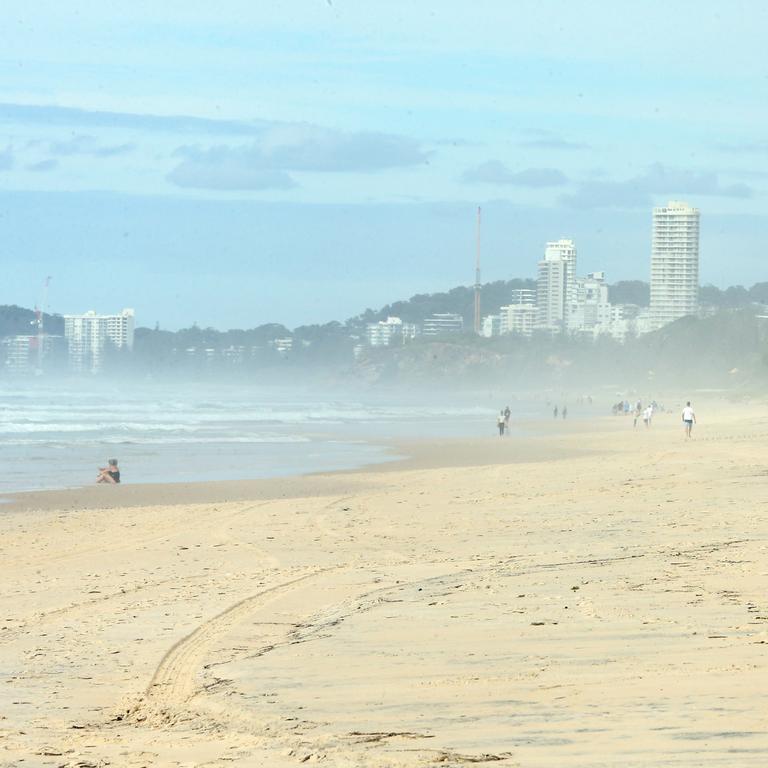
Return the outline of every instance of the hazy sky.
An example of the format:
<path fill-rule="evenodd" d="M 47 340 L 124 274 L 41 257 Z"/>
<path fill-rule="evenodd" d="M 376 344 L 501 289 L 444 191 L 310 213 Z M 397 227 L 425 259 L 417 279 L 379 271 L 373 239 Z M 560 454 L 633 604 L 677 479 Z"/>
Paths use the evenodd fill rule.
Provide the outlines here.
<path fill-rule="evenodd" d="M 605 268 L 609 279 L 648 278 L 651 205 L 682 198 L 702 209 L 701 280 L 721 285 L 768 280 L 764 265 L 768 215 L 768 58 L 763 37 L 768 24 L 768 5 L 762 2 L 602 2 L 486 0 L 343 0 L 111 2 L 4 0 L 0 44 L 0 303 L 35 304 L 44 278 L 51 274 L 50 309 L 62 312 L 136 307 L 139 325 L 245 327 L 275 320 L 290 325 L 339 319 L 417 292 L 440 290 L 473 280 L 475 207 L 482 204 L 484 280 L 534 275 L 546 239 L 576 238 L 580 273 Z"/>

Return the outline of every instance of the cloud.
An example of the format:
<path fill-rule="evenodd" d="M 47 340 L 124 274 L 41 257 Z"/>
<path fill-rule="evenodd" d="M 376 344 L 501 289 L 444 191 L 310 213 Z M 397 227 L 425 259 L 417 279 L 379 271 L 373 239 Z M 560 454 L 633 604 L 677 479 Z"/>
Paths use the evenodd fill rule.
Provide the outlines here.
<path fill-rule="evenodd" d="M 33 172 L 48 172 L 54 170 L 58 165 L 58 160 L 51 158 L 27 165 L 26 169 Z"/>
<path fill-rule="evenodd" d="M 11 170 L 14 166 L 14 156 L 10 146 L 4 150 L 0 150 L 0 171 L 4 171 Z"/>
<path fill-rule="evenodd" d="M 426 163 L 427 155 L 414 140 L 403 137 L 377 133 L 346 133 L 302 124 L 282 126 L 269 130 L 257 141 L 247 145 L 220 145 L 206 148 L 190 145 L 180 146 L 174 154 L 182 159 L 181 163 L 168 174 L 167 178 L 174 184 L 214 189 L 251 189 L 286 188 L 295 185 L 288 172 L 313 172 L 328 173 L 351 172 L 369 172 Z"/>
<path fill-rule="evenodd" d="M 519 146 L 527 149 L 542 150 L 564 150 L 568 151 L 588 149 L 590 145 L 582 143 L 573 142 L 557 138 L 542 138 L 540 139 L 529 140 L 519 143 Z"/>
<path fill-rule="evenodd" d="M 233 120 L 192 117 L 183 115 L 159 115 L 87 110 L 69 107 L 0 103 L 0 122 L 43 125 L 47 128 L 63 127 L 88 129 L 111 128 L 194 136 L 236 136 L 251 139 L 250 145 L 181 145 L 175 153 L 180 160 L 166 177 L 170 182 L 179 186 L 215 189 L 252 189 L 287 188 L 295 185 L 290 172 L 368 172 L 427 163 L 429 155 L 417 141 L 403 136 L 372 132 L 343 132 L 303 123 L 286 123 L 264 120 Z M 103 145 L 86 131 L 67 140 L 51 142 L 45 147 L 54 158 L 81 155 L 108 157 L 125 154 L 136 148 L 130 143 Z"/>
<path fill-rule="evenodd" d="M 751 179 L 760 179 L 760 180 L 768 178 L 768 170 L 748 169 L 731 167 L 722 169 L 722 172 L 730 176 Z"/>
<path fill-rule="evenodd" d="M 612 182 L 590 181 L 581 184 L 574 193 L 562 195 L 559 199 L 560 203 L 568 207 L 582 209 L 605 208 L 647 208 L 651 206 L 651 196 L 636 180 L 629 180 L 625 182 Z"/>
<path fill-rule="evenodd" d="M 660 164 L 653 164 L 645 173 L 623 181 L 589 181 L 581 184 L 574 193 L 560 196 L 560 203 L 569 207 L 586 209 L 593 208 L 622 208 L 651 207 L 653 195 L 688 194 L 737 198 L 748 198 L 753 196 L 754 190 L 746 184 L 723 185 L 720 181 L 717 173 L 668 168 Z"/>
<path fill-rule="evenodd" d="M 86 110 L 77 108 L 42 105 L 27 105 L 11 103 L 0 103 L 0 122 L 41 124 L 47 127 L 57 126 L 93 128 L 124 128 L 133 130 L 178 133 L 252 136 L 275 124 L 267 121 L 246 121 L 222 120 L 176 115 L 158 115 Z"/>
<path fill-rule="evenodd" d="M 110 157 L 127 154 L 133 151 L 136 147 L 136 145 L 132 143 L 126 142 L 126 143 L 111 145 L 105 145 L 101 146 L 94 152 L 95 156 L 102 157 Z"/>
<path fill-rule="evenodd" d="M 533 188 L 543 188 L 564 185 L 567 181 L 567 177 L 562 171 L 551 168 L 530 168 L 517 172 L 513 171 L 500 161 L 492 160 L 464 172 L 460 179 L 466 183 L 482 183 L 519 186 Z"/>
<path fill-rule="evenodd" d="M 282 171 L 266 170 L 241 165 L 230 157 L 214 163 L 208 159 L 200 160 L 185 160 L 170 172 L 166 177 L 168 181 L 180 187 L 219 190 L 245 191 L 246 190 L 257 191 L 269 189 L 289 189 L 297 185 L 290 175 Z"/>
<path fill-rule="evenodd" d="M 219 162 L 230 159 L 243 163 L 251 167 L 267 170 L 322 172 L 367 172 L 419 164 L 426 162 L 427 156 L 415 141 L 404 137 L 375 133 L 347 133 L 305 125 L 279 127 L 267 132 L 259 141 L 243 146 L 215 146 L 204 150 L 196 146 L 182 146 L 175 153 L 188 159 L 209 162 Z"/>
<path fill-rule="evenodd" d="M 734 144 L 718 144 L 717 148 L 722 151 L 740 154 L 768 154 L 768 141 L 754 141 L 752 142 L 742 142 Z"/>
<path fill-rule="evenodd" d="M 542 129 L 528 131 L 529 138 L 522 141 L 518 142 L 518 146 L 526 149 L 550 151 L 571 151 L 589 149 L 589 145 L 583 143 L 571 141 L 565 139 L 553 132 Z"/>
<path fill-rule="evenodd" d="M 84 155 L 96 157 L 111 157 L 129 153 L 135 149 L 135 144 L 125 143 L 113 145 L 101 145 L 95 137 L 88 135 L 76 135 L 66 141 L 52 142 L 48 144 L 48 151 L 55 156 L 63 156 Z"/>

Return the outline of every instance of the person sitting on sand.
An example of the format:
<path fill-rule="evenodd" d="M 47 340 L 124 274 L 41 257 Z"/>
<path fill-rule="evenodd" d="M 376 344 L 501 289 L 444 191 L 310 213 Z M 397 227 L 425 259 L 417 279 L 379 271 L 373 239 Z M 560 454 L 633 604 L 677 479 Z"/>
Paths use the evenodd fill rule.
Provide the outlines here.
<path fill-rule="evenodd" d="M 118 484 L 120 483 L 120 472 L 117 459 L 109 459 L 107 467 L 99 468 L 99 474 L 96 481 L 97 483 Z"/>

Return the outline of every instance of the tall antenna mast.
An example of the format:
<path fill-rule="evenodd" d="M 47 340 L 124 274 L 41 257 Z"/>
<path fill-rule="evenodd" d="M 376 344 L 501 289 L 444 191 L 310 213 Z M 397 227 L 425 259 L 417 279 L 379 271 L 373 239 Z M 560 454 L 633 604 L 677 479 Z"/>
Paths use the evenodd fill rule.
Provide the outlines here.
<path fill-rule="evenodd" d="M 481 281 L 480 258 L 480 244 L 481 222 L 481 208 L 478 206 L 477 213 L 476 255 L 475 285 L 474 286 L 474 332 L 479 335 L 481 331 L 481 306 L 480 299 Z"/>

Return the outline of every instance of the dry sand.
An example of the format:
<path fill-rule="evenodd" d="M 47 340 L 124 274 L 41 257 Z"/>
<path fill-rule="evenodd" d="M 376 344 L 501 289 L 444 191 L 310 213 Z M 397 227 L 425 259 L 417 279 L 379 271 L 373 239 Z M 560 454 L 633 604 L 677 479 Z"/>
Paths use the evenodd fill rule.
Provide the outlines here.
<path fill-rule="evenodd" d="M 415 458 L 379 470 L 256 483 L 100 488 L 24 496 L 0 508 L 2 599 L 0 620 L 0 766 L 288 766 L 318 762 L 331 766 L 449 766 L 469 763 L 532 766 L 768 766 L 768 498 L 768 472 L 764 460 L 768 410 L 717 407 L 717 420 L 701 407 L 694 440 L 685 443 L 677 415 L 659 416 L 651 431 L 620 417 L 592 423 L 554 423 L 545 437 L 409 446 Z"/>

